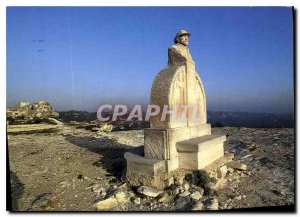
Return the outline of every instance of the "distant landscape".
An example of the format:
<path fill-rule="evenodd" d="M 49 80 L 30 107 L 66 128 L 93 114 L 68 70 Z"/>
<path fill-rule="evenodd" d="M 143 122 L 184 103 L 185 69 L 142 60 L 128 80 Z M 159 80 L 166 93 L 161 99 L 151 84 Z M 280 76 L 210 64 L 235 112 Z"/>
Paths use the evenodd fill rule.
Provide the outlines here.
<path fill-rule="evenodd" d="M 235 112 L 214 112 L 208 111 L 208 122 L 213 125 L 222 126 L 238 127 L 261 128 L 293 128 L 295 124 L 294 121 L 294 114 L 280 114 L 258 113 Z"/>
<path fill-rule="evenodd" d="M 222 112 L 208 111 L 208 123 L 212 124 L 213 127 L 221 127 L 225 126 L 232 127 L 238 127 L 261 128 L 292 128 L 295 126 L 293 114 L 280 114 L 258 113 L 236 112 Z M 63 111 L 59 112 L 59 119 L 64 122 L 69 122 L 73 121 L 80 122 L 89 122 L 97 120 L 97 113 L 95 112 L 77 111 L 71 110 L 69 111 Z M 136 124 L 138 128 L 146 128 L 150 126 L 148 122 L 144 121 L 143 123 L 138 124 L 139 121 L 134 121 L 126 124 L 126 119 L 129 114 L 126 114 L 117 120 L 118 124 L 122 123 L 125 125 L 132 125 Z"/>

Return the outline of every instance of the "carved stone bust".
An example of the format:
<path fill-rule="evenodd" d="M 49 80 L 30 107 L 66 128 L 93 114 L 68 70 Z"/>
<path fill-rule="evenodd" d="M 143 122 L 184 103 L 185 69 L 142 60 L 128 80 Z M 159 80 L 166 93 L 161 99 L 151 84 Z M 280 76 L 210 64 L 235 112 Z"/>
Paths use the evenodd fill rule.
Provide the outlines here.
<path fill-rule="evenodd" d="M 171 66 L 176 65 L 180 65 L 184 63 L 185 62 L 189 62 L 194 63 L 194 62 L 189 51 L 188 45 L 189 41 L 189 37 L 191 36 L 191 33 L 190 33 L 185 30 L 180 30 L 176 35 L 174 39 L 174 41 L 175 45 L 171 46 L 168 50 L 168 65 Z"/>

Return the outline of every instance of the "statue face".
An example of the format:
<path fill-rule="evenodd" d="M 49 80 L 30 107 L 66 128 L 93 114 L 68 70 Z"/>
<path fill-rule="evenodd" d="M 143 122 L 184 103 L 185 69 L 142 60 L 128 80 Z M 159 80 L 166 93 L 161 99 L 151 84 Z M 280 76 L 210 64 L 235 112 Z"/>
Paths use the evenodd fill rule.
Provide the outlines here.
<path fill-rule="evenodd" d="M 185 46 L 188 46 L 189 42 L 189 36 L 187 35 L 182 35 L 184 36 L 180 36 L 179 39 L 179 43 Z"/>

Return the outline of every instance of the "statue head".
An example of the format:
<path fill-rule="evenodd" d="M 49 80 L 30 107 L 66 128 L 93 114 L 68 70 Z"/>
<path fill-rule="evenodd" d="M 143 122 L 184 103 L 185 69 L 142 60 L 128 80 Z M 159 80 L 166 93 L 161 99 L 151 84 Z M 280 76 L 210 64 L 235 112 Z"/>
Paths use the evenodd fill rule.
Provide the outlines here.
<path fill-rule="evenodd" d="M 176 44 L 179 43 L 185 46 L 188 46 L 189 40 L 190 35 L 191 37 L 191 33 L 190 33 L 185 30 L 180 30 L 176 35 L 174 39 L 174 43 Z"/>

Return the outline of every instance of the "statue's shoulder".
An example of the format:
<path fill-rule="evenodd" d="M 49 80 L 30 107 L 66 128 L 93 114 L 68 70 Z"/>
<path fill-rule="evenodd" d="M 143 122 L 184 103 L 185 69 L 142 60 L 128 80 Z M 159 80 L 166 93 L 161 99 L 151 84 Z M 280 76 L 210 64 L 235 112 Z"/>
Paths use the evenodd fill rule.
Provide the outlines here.
<path fill-rule="evenodd" d="M 170 51 L 177 51 L 177 52 L 183 49 L 181 47 L 179 44 L 175 44 L 171 46 L 167 49 Z"/>
<path fill-rule="evenodd" d="M 169 49 L 175 49 L 179 46 L 176 44 L 175 44 L 171 46 L 170 45 Z"/>

